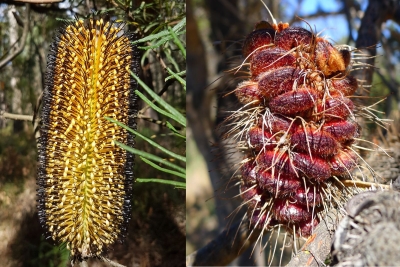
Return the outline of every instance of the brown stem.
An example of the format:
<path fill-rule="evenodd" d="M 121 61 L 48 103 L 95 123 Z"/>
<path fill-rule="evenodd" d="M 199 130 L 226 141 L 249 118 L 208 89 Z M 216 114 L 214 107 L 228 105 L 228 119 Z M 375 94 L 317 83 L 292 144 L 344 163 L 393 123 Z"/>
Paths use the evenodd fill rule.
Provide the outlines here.
<path fill-rule="evenodd" d="M 292 259 L 286 267 L 305 266 L 325 266 L 324 262 L 330 253 L 333 236 L 336 228 L 342 216 L 340 214 L 337 210 L 331 210 L 326 216 L 317 227 L 313 233 L 299 251 Z"/>
<path fill-rule="evenodd" d="M 110 264 L 110 266 L 115 267 L 125 267 L 125 265 L 120 264 L 109 259 L 102 256 L 100 256 L 100 258 L 101 260 Z"/>
<path fill-rule="evenodd" d="M 343 185 L 351 187 L 353 186 L 357 186 L 357 188 L 369 188 L 374 186 L 377 187 L 388 190 L 391 188 L 389 185 L 382 184 L 376 183 L 366 182 L 362 181 L 350 180 L 344 180 L 340 182 L 344 184 Z"/>
<path fill-rule="evenodd" d="M 64 0 L 13 0 L 16 2 L 28 3 L 39 4 L 46 4 L 62 2 Z"/>
<path fill-rule="evenodd" d="M 5 66 L 18 55 L 22 52 L 25 46 L 26 41 L 29 30 L 29 22 L 30 8 L 30 4 L 28 3 L 24 6 L 26 6 L 24 23 L 23 34 L 22 32 L 21 42 L 14 52 L 8 55 L 7 57 L 0 61 L 0 69 L 1 69 Z"/>
<path fill-rule="evenodd" d="M 260 229 L 253 230 L 249 226 L 248 220 L 241 222 L 237 222 L 228 229 L 222 232 L 219 236 L 204 247 L 194 252 L 186 257 L 186 262 L 187 266 L 224 266 L 228 264 L 248 249 L 257 239 L 261 233 Z"/>
<path fill-rule="evenodd" d="M 9 119 L 16 120 L 31 121 L 33 120 L 33 116 L 32 115 L 14 114 L 2 111 L 0 111 L 0 119 Z"/>
<path fill-rule="evenodd" d="M 160 92 L 158 93 L 156 94 L 161 97 L 167 90 L 169 86 L 173 84 L 176 80 L 177 79 L 173 78 L 168 80 L 167 80 L 164 85 Z M 137 113 L 141 114 L 139 113 L 143 113 L 149 108 L 151 107 L 148 105 L 146 105 Z M 153 103 L 154 103 L 157 101 L 155 100 L 150 101 Z"/>
<path fill-rule="evenodd" d="M 358 32 L 358 37 L 356 43 L 356 48 L 366 55 L 364 59 L 358 60 L 370 66 L 374 66 L 377 46 L 381 36 L 381 29 L 382 25 L 386 20 L 391 19 L 395 16 L 396 12 L 400 7 L 398 1 L 382 0 L 369 0 L 368 6 L 362 19 L 360 28 Z M 354 76 L 358 79 L 364 81 L 363 84 L 369 85 L 372 84 L 372 80 L 374 68 L 368 67 L 354 72 Z M 367 92 L 360 92 L 360 94 L 365 96 Z"/>
<path fill-rule="evenodd" d="M 161 126 L 166 127 L 167 127 L 167 123 L 163 121 L 154 119 L 152 118 L 139 113 L 137 116 L 137 118 L 142 119 Z M 179 131 L 182 129 L 180 126 L 174 126 L 175 129 Z"/>

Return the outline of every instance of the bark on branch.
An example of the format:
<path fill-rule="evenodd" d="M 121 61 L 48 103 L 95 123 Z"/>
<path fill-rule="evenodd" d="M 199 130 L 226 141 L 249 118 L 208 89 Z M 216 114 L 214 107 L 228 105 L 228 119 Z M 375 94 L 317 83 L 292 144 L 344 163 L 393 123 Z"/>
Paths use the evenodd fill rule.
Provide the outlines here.
<path fill-rule="evenodd" d="M 16 114 L 10 113 L 4 111 L 0 111 L 0 119 L 9 119 L 16 120 L 31 121 L 33 120 L 33 116 L 31 115 Z"/>
<path fill-rule="evenodd" d="M 28 3 L 26 4 L 25 5 L 26 9 L 25 10 L 25 16 L 24 20 L 23 31 L 20 43 L 16 49 L 5 58 L 4 59 L 0 61 L 0 69 L 1 69 L 8 64 L 8 62 L 12 61 L 14 58 L 22 52 L 25 46 L 26 41 L 29 30 L 29 22 L 30 8 L 30 4 Z"/>
<path fill-rule="evenodd" d="M 64 0 L 15 0 L 13 1 L 27 3 L 39 4 L 43 4 L 56 3 L 61 2 Z"/>
<path fill-rule="evenodd" d="M 204 247 L 187 256 L 186 260 L 187 266 L 224 266 L 228 264 L 232 261 L 255 242 L 261 233 L 261 230 L 257 229 L 252 232 L 248 225 L 248 221 L 241 224 L 238 222 L 220 234 L 219 236 Z M 286 267 L 305 266 L 321 266 L 330 253 L 334 232 L 341 218 L 341 216 L 338 211 L 334 210 L 327 214 L 324 220 L 318 225 L 313 234 L 306 242 L 296 255 Z"/>
<path fill-rule="evenodd" d="M 342 216 L 337 210 L 332 210 L 327 214 L 325 218 L 317 227 L 312 235 L 308 239 L 296 255 L 289 263 L 286 267 L 307 266 L 324 266 L 325 259 L 327 258 L 331 250 L 331 246 L 335 230 Z"/>
<path fill-rule="evenodd" d="M 54 2 L 56 1 L 50 0 L 43 0 L 45 1 L 41 1 L 40 0 L 41 4 L 34 2 L 29 2 L 32 3 L 31 7 L 31 11 L 41 14 L 49 14 L 49 12 L 53 12 L 64 13 L 68 11 L 75 13 L 73 10 L 74 7 L 71 6 L 67 8 L 61 8 L 56 4 L 60 2 L 60 1 Z M 21 1 L 9 0 L 0 0 L 0 4 L 5 4 L 18 6 L 22 6 L 26 5 L 26 3 Z M 39 0 L 31 0 L 33 1 L 38 1 L 39 3 Z M 27 0 L 27 2 L 30 1 L 30 0 Z"/>
<path fill-rule="evenodd" d="M 256 241 L 262 231 L 259 229 L 252 231 L 248 221 L 239 221 L 231 226 L 230 228 L 222 232 L 219 236 L 204 247 L 199 250 L 194 252 L 186 257 L 186 266 L 225 266 L 239 256 Z"/>
<path fill-rule="evenodd" d="M 356 43 L 356 47 L 365 55 L 364 59 L 358 60 L 370 66 L 374 66 L 375 62 L 376 52 L 380 39 L 382 30 L 381 29 L 383 23 L 388 20 L 391 19 L 395 21 L 399 21 L 400 7 L 399 1 L 383 0 L 369 0 L 369 3 L 361 22 Z M 367 67 L 365 68 L 354 72 L 354 74 L 359 80 L 363 80 L 365 85 L 371 85 L 374 69 L 373 67 Z M 367 91 L 361 93 L 361 95 L 366 95 Z"/>

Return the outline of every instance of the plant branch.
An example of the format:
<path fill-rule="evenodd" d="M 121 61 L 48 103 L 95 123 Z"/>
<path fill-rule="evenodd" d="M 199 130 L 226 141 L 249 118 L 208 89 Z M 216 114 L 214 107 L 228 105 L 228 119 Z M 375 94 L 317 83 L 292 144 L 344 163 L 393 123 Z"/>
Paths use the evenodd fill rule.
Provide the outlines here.
<path fill-rule="evenodd" d="M 77 265 L 80 267 L 88 267 L 88 265 L 87 261 L 84 260 Z"/>
<path fill-rule="evenodd" d="M 110 264 L 110 266 L 115 267 L 125 267 L 124 265 L 120 264 L 109 259 L 102 256 L 100 256 L 100 258 L 101 260 Z"/>
<path fill-rule="evenodd" d="M 98 258 L 104 262 L 107 262 L 110 266 L 115 267 L 125 267 L 125 265 L 120 264 L 109 259 L 103 256 L 101 256 Z M 88 264 L 86 260 L 82 260 L 81 262 L 76 262 L 72 261 L 71 264 L 72 266 L 83 267 L 88 267 Z"/>
<path fill-rule="evenodd" d="M 64 1 L 62 0 L 13 0 L 16 2 L 28 3 L 39 4 L 43 4 L 56 3 Z"/>
<path fill-rule="evenodd" d="M 186 257 L 187 266 L 223 266 L 228 264 L 236 258 L 249 247 L 255 243 L 262 230 L 256 229 L 252 232 L 247 219 L 243 222 L 238 222 L 225 231 L 204 247 L 192 253 Z M 286 267 L 303 266 L 321 266 L 321 262 L 323 263 L 331 251 L 331 246 L 333 238 L 334 232 L 341 218 L 340 213 L 336 210 L 331 210 L 318 226 L 299 251 L 292 259 Z"/>
<path fill-rule="evenodd" d="M 397 101 L 398 95 L 397 97 L 398 91 L 399 84 L 394 79 L 389 81 L 386 78 L 379 69 L 376 69 L 375 71 L 385 85 L 389 88 L 390 92 L 396 99 Z"/>
<path fill-rule="evenodd" d="M 231 226 L 229 229 L 223 231 L 219 236 L 204 247 L 192 253 L 186 257 L 186 262 L 187 266 L 225 266 L 231 262 L 240 255 L 255 242 L 261 233 L 261 229 L 252 230 L 249 226 L 249 222 L 247 219 L 244 221 L 240 221 Z"/>
<path fill-rule="evenodd" d="M 362 19 L 360 27 L 358 31 L 358 37 L 356 41 L 356 48 L 366 56 L 358 61 L 370 66 L 375 66 L 375 59 L 377 51 L 377 45 L 380 39 L 382 30 L 381 27 L 384 22 L 395 17 L 396 12 L 400 9 L 400 5 L 398 1 L 382 0 L 369 0 L 368 6 Z M 358 70 L 354 72 L 354 77 L 365 82 L 363 83 L 368 85 L 372 84 L 372 80 L 374 68 L 363 68 L 365 69 Z M 366 95 L 366 92 L 360 92 L 360 95 Z"/>
<path fill-rule="evenodd" d="M 40 14 L 49 14 L 49 12 L 56 12 L 63 13 L 67 11 L 74 12 L 72 13 L 78 14 L 72 10 L 72 6 L 68 8 L 59 8 L 55 1 L 51 0 L 47 0 L 39 1 L 41 2 L 45 4 L 46 5 L 42 5 L 38 4 L 39 0 L 32 0 L 33 1 L 37 1 L 37 3 L 32 2 L 31 9 L 33 11 Z M 26 3 L 21 1 L 7 0 L 0 0 L 0 3 L 8 4 L 9 5 L 22 6 L 26 4 Z M 29 0 L 25 1 L 27 2 L 31 0 Z"/>
<path fill-rule="evenodd" d="M 140 113 L 138 113 L 137 118 L 145 120 L 150 122 L 164 127 L 168 127 L 166 122 L 159 120 L 157 120 L 153 118 L 146 116 Z M 179 126 L 174 126 L 174 128 L 178 131 L 182 130 L 183 129 Z"/>
<path fill-rule="evenodd" d="M 346 12 L 342 9 L 337 11 L 331 12 L 333 11 L 326 11 L 319 9 L 316 13 L 308 14 L 310 15 L 298 16 L 302 19 L 305 20 L 309 20 L 322 17 L 334 16 L 338 15 L 342 15 Z M 290 25 L 298 20 L 298 18 L 296 17 L 291 21 Z"/>
<path fill-rule="evenodd" d="M 29 22 L 30 8 L 30 4 L 28 3 L 24 6 L 26 6 L 24 23 L 23 28 L 24 26 L 20 44 L 19 45 L 14 52 L 9 55 L 1 61 L 0 62 L 0 69 L 1 69 L 8 64 L 8 62 L 12 61 L 14 58 L 22 52 L 25 46 L 26 41 L 29 30 Z"/>
<path fill-rule="evenodd" d="M 0 111 L 0 119 L 23 120 L 21 121 L 33 121 L 35 116 L 31 115 L 15 114 L 6 112 L 4 111 Z M 167 123 L 163 121 L 157 120 L 147 116 L 144 116 L 143 114 L 139 114 L 138 113 L 137 118 L 145 120 L 159 125 L 165 127 L 167 127 Z M 175 126 L 173 127 L 177 130 L 180 130 L 183 129 L 179 126 Z M 39 119 L 34 119 L 37 121 L 39 121 Z"/>
<path fill-rule="evenodd" d="M 161 97 L 167 90 L 169 86 L 173 84 L 176 80 L 174 77 L 173 79 L 167 80 L 164 85 L 162 89 L 156 94 Z M 139 113 L 143 113 L 149 108 L 151 107 L 148 105 L 147 105 L 141 109 L 138 113 L 141 114 Z M 152 100 L 152 103 L 155 103 L 156 101 L 157 100 Z"/>
<path fill-rule="evenodd" d="M 285 267 L 308 266 L 324 266 L 325 259 L 327 258 L 331 251 L 331 246 L 334 234 L 338 224 L 342 216 L 337 210 L 331 210 L 326 216 L 317 227 L 311 236 L 307 240 L 306 242 L 298 252 Z"/>
<path fill-rule="evenodd" d="M 0 111 L 0 119 L 9 119 L 16 120 L 31 121 L 33 120 L 33 116 L 31 115 L 16 114 L 10 113 L 4 111 Z"/>

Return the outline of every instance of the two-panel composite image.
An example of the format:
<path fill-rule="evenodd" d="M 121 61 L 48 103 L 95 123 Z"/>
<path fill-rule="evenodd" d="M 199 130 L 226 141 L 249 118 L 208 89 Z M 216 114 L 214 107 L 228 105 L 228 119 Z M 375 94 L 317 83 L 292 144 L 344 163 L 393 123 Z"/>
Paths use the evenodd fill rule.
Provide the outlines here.
<path fill-rule="evenodd" d="M 400 0 L 231 0 L 0 0 L 0 266 L 11 267 L 94 267 L 107 266 L 130 267 L 241 266 L 400 266 L 400 75 Z"/>

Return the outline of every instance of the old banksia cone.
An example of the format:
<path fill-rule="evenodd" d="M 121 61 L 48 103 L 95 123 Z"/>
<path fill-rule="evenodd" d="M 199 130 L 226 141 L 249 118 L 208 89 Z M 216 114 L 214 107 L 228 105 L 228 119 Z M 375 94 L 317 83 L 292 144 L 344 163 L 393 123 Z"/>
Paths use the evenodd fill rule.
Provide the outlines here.
<path fill-rule="evenodd" d="M 352 189 L 346 188 L 341 181 L 352 178 L 351 173 L 358 163 L 358 156 L 352 145 L 360 134 L 360 128 L 355 119 L 355 105 L 349 97 L 357 90 L 357 80 L 350 75 L 350 51 L 337 49 L 327 40 L 303 28 L 293 27 L 282 23 L 271 25 L 262 21 L 245 39 L 242 51 L 249 65 L 250 78 L 237 86 L 235 93 L 244 107 L 237 111 L 228 119 L 233 129 L 227 134 L 239 139 L 239 146 L 245 149 L 245 157 L 240 166 L 240 194 L 248 209 L 247 215 L 252 225 L 267 230 L 282 225 L 288 232 L 298 236 L 308 237 L 319 222 L 326 210 L 342 202 L 352 194 Z"/>
<path fill-rule="evenodd" d="M 124 236 L 130 216 L 133 178 L 133 156 L 117 146 L 114 140 L 133 146 L 135 137 L 125 130 L 106 120 L 105 116 L 113 118 L 135 129 L 136 98 L 134 92 L 135 82 L 130 73 L 131 71 L 136 73 L 138 68 L 135 48 L 131 44 L 132 36 L 124 30 L 123 25 L 92 17 L 86 20 L 77 20 L 61 29 L 50 49 L 46 75 L 46 84 L 43 98 L 42 121 L 39 154 L 38 183 L 38 204 L 40 221 L 48 236 L 58 242 L 66 243 L 74 258 L 79 259 L 100 255 L 109 246 Z"/>

